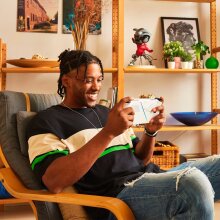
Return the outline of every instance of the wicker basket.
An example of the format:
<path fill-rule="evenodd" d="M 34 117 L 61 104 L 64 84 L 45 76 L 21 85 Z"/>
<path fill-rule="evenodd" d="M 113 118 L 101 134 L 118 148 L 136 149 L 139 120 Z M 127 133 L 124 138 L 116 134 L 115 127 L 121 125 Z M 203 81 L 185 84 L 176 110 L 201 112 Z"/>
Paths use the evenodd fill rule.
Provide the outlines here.
<path fill-rule="evenodd" d="M 180 161 L 179 156 L 179 148 L 180 147 L 176 146 L 168 141 L 157 141 L 155 145 L 153 157 L 152 157 L 151 161 L 156 164 L 160 166 L 161 169 L 165 169 L 166 170 L 176 166 L 179 165 Z"/>

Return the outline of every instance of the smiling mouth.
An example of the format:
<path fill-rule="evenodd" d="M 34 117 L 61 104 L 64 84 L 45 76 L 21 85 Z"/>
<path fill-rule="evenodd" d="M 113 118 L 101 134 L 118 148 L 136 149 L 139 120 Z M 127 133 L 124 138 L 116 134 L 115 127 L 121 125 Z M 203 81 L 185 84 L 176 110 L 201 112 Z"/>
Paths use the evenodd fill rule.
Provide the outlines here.
<path fill-rule="evenodd" d="M 98 94 L 96 93 L 94 94 L 88 94 L 89 99 L 93 100 L 94 101 L 98 100 L 97 99 Z"/>

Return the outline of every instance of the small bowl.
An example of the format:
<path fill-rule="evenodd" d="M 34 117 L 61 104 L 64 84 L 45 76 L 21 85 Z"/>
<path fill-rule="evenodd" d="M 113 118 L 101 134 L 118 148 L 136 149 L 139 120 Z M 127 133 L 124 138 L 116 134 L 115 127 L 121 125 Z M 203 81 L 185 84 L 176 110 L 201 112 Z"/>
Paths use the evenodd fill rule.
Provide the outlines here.
<path fill-rule="evenodd" d="M 172 112 L 174 113 L 170 113 L 175 119 L 184 124 L 190 126 L 197 126 L 202 125 L 206 123 L 215 117 L 218 113 L 216 112 Z"/>

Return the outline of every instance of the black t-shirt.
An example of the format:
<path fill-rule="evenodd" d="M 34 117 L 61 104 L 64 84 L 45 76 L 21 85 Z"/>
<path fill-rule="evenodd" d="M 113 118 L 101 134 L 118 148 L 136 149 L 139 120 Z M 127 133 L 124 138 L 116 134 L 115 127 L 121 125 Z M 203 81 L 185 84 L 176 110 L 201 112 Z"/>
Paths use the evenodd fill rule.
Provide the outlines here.
<path fill-rule="evenodd" d="M 55 105 L 39 113 L 31 122 L 28 131 L 29 155 L 32 168 L 37 177 L 41 180 L 43 175 L 47 168 L 56 158 L 67 155 L 79 149 L 89 141 L 94 136 L 100 131 L 105 124 L 108 116 L 109 109 L 100 105 L 96 105 L 93 109 L 89 108 L 73 109 L 73 111 L 60 105 Z M 80 193 L 109 196 L 115 197 L 124 187 L 124 183 L 128 182 L 140 176 L 145 172 L 154 172 L 150 166 L 146 167 L 134 154 L 136 145 L 139 140 L 135 135 L 132 129 L 128 129 L 126 132 L 116 137 L 103 152 L 88 172 L 76 183 L 74 185 Z"/>

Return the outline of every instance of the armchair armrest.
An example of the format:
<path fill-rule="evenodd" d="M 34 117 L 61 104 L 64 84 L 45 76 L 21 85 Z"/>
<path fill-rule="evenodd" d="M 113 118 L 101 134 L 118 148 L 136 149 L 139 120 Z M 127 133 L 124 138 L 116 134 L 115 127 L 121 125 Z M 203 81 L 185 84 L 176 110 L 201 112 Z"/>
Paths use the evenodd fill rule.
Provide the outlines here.
<path fill-rule="evenodd" d="M 45 201 L 49 202 L 62 203 L 73 204 L 78 205 L 95 207 L 108 209 L 110 211 L 115 215 L 118 220 L 136 220 L 132 212 L 125 202 L 119 199 L 111 197 L 98 196 L 81 194 L 67 193 L 62 193 L 54 194 L 49 192 L 45 190 L 32 190 L 25 187 L 14 173 L 11 168 L 0 168 L 0 179 L 7 190 L 10 194 L 17 198 L 28 200 Z"/>

